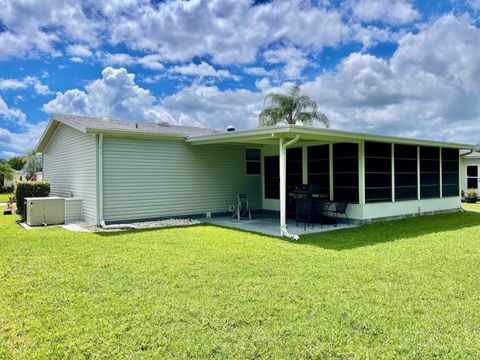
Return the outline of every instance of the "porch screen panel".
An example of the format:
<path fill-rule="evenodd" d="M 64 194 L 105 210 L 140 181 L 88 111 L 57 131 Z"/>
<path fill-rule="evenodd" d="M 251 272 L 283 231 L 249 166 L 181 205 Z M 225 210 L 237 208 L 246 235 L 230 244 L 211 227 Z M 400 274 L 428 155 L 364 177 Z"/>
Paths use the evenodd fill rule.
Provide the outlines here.
<path fill-rule="evenodd" d="M 436 198 L 440 197 L 440 155 L 439 148 L 431 147 L 420 147 L 420 195 L 421 199 L 430 198 Z"/>
<path fill-rule="evenodd" d="M 302 184 L 303 180 L 303 161 L 302 150 L 301 146 L 296 148 L 288 148 L 286 154 L 286 192 L 288 197 L 288 194 L 295 190 L 296 187 Z M 295 199 L 288 198 L 287 204 L 286 203 L 287 216 L 294 217 L 296 213 L 296 203 Z"/>
<path fill-rule="evenodd" d="M 395 201 L 408 200 L 416 200 L 418 195 L 417 190 L 418 183 L 417 172 L 417 146 L 396 144 L 394 147 L 394 154 L 395 184 Z"/>
<path fill-rule="evenodd" d="M 280 181 L 279 176 L 279 156 L 265 156 L 264 161 L 264 180 L 265 194 L 265 198 L 270 199 L 279 199 L 280 195 L 279 190 L 280 186 L 279 185 Z"/>
<path fill-rule="evenodd" d="M 329 178 L 329 145 L 319 145 L 317 146 L 310 146 L 307 148 L 308 170 L 308 184 L 314 184 L 319 185 L 321 192 L 325 194 L 329 194 L 330 179 Z"/>
<path fill-rule="evenodd" d="M 391 171 L 392 167 L 391 160 L 391 144 L 387 143 L 365 142 L 365 202 L 383 202 L 392 200 L 392 180 Z"/>
<path fill-rule="evenodd" d="M 459 149 L 452 149 L 442 148 L 442 197 L 459 196 Z"/>
<path fill-rule="evenodd" d="M 358 176 L 359 178 L 358 157 L 358 144 L 352 143 L 338 143 L 333 145 L 333 154 L 334 200 L 345 200 L 358 203 L 359 199 L 359 183 Z"/>
<path fill-rule="evenodd" d="M 303 169 L 302 168 L 302 148 L 301 147 L 297 148 L 288 148 L 286 155 L 287 155 L 286 160 L 286 182 L 287 194 L 294 190 L 298 186 L 302 184 L 302 177 L 303 179 L 302 173 Z"/>

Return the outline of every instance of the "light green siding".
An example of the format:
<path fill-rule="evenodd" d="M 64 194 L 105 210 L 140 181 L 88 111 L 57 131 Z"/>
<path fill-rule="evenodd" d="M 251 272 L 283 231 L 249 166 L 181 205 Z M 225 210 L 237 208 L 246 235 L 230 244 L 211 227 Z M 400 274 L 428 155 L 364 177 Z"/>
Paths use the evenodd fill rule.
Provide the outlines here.
<path fill-rule="evenodd" d="M 229 205 L 236 203 L 236 193 L 247 193 L 250 201 L 250 208 L 255 209 L 262 209 L 262 189 L 261 176 L 245 176 L 245 147 L 238 145 L 216 145 L 196 146 L 181 142 L 157 141 L 111 138 L 105 137 L 103 145 L 103 175 L 104 221 L 118 221 L 205 213 L 226 212 Z"/>
<path fill-rule="evenodd" d="M 70 127 L 64 125 L 60 125 L 43 154 L 43 179 L 51 182 L 51 195 L 58 196 L 68 196 L 72 193 L 74 196 L 82 199 L 82 212 L 83 220 L 92 224 L 96 223 L 96 141 L 94 136 L 84 134 Z"/>

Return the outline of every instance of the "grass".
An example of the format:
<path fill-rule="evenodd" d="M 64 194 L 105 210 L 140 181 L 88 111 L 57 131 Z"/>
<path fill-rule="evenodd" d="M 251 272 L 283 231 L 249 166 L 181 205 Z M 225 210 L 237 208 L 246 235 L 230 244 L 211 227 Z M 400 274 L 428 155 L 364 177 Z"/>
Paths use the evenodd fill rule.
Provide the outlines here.
<path fill-rule="evenodd" d="M 12 193 L 0 193 L 0 203 L 6 203 L 9 199 L 9 198 L 14 196 L 14 194 Z"/>
<path fill-rule="evenodd" d="M 15 225 L 13 217 L 0 216 L 0 358 L 247 358 L 480 358 L 480 214 L 457 213 L 374 224 L 362 227 L 303 237 L 298 243 L 260 235 L 209 226 L 200 226 L 103 234 L 71 233 L 56 227 L 26 231 Z"/>
<path fill-rule="evenodd" d="M 480 211 L 480 203 L 470 204 L 472 203 L 462 203 L 462 207 L 469 210 L 473 210 Z"/>

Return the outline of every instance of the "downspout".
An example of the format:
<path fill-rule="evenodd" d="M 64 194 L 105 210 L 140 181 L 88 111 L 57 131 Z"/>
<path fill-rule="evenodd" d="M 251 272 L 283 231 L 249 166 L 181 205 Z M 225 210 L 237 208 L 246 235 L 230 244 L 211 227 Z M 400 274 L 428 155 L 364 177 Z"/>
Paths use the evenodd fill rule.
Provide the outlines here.
<path fill-rule="evenodd" d="M 103 133 L 101 133 L 97 136 L 99 136 L 98 155 L 98 209 L 99 215 L 98 213 L 99 222 L 102 227 L 105 225 L 103 217 Z"/>
<path fill-rule="evenodd" d="M 296 134 L 296 136 L 292 139 L 286 143 L 284 143 L 285 139 L 281 137 L 279 142 L 280 148 L 280 155 L 279 159 L 280 171 L 280 232 L 281 236 L 286 237 L 292 240 L 299 240 L 299 236 L 291 234 L 288 231 L 287 223 L 286 218 L 286 158 L 286 149 L 300 140 L 300 134 Z"/>

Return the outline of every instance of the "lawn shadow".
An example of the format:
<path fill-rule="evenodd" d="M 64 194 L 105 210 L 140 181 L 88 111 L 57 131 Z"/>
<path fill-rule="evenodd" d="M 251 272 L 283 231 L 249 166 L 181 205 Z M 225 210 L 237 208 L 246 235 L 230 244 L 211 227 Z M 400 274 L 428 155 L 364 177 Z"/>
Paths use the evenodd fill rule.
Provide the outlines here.
<path fill-rule="evenodd" d="M 343 229 L 335 231 L 303 235 L 297 244 L 302 245 L 317 246 L 325 249 L 338 251 L 347 250 L 405 239 L 418 237 L 429 234 L 463 229 L 473 227 L 480 226 L 480 214 L 470 213 L 458 212 L 456 213 L 426 216 L 396 220 L 375 223 L 349 229 Z"/>
<path fill-rule="evenodd" d="M 315 246 L 330 250 L 342 251 L 347 250 L 405 239 L 413 238 L 428 234 L 451 231 L 473 227 L 480 226 L 480 214 L 471 212 L 459 212 L 455 213 L 426 216 L 397 220 L 387 221 L 355 227 L 323 232 L 301 235 L 300 241 L 294 241 L 281 237 L 258 232 L 214 224 L 207 223 L 193 224 L 189 225 L 125 230 L 108 232 L 98 232 L 93 234 L 100 237 L 127 236 L 134 234 L 175 229 L 181 229 L 210 226 L 227 230 L 261 236 L 266 238 L 288 242 L 295 245 L 304 246 Z"/>

